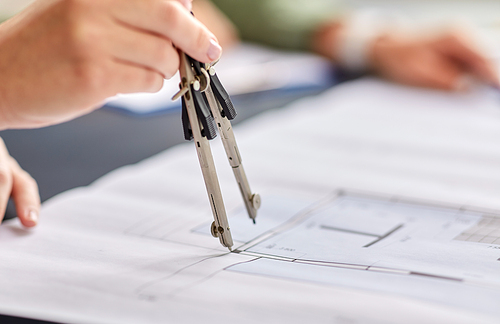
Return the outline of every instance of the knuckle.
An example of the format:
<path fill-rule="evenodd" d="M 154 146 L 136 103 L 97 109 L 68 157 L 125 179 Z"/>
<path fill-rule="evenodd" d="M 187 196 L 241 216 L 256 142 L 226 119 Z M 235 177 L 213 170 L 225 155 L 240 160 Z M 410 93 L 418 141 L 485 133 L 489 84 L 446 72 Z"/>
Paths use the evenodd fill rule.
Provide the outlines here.
<path fill-rule="evenodd" d="M 145 75 L 144 80 L 144 84 L 146 91 L 151 92 L 156 92 L 160 90 L 162 88 L 163 84 L 163 79 L 158 73 L 150 71 L 148 71 Z"/>
<path fill-rule="evenodd" d="M 89 22 L 81 21 L 74 21 L 68 31 L 69 34 L 68 39 L 68 47 L 74 57 L 80 59 L 92 59 L 94 54 L 97 47 L 96 41 L 100 39 L 99 33 Z"/>
<path fill-rule="evenodd" d="M 168 79 L 175 75 L 179 67 L 180 62 L 179 55 L 172 45 L 171 41 L 166 39 L 160 38 L 155 41 L 155 46 L 154 50 L 150 51 L 152 56 L 151 58 L 154 62 L 154 66 Z"/>
<path fill-rule="evenodd" d="M 168 40 L 164 39 L 160 39 L 156 42 L 154 50 L 152 51 L 153 59 L 158 66 L 165 66 L 171 57 L 172 55 L 173 49 L 171 44 Z"/>
<path fill-rule="evenodd" d="M 207 34 L 203 28 L 199 28 L 196 35 L 195 44 L 196 48 L 201 51 L 203 49 L 207 48 L 208 42 L 209 42 L 209 38 Z M 205 55 L 205 53 L 202 54 Z"/>
<path fill-rule="evenodd" d="M 177 30 L 178 28 L 182 28 L 181 23 L 180 15 L 181 13 L 180 8 L 180 4 L 176 1 L 166 1 L 164 2 L 163 13 L 163 17 L 162 17 L 166 23 L 169 29 L 173 30 Z"/>
<path fill-rule="evenodd" d="M 12 175 L 11 171 L 9 167 L 4 165 L 1 165 L 0 168 L 0 186 L 7 186 L 11 184 L 12 182 Z"/>
<path fill-rule="evenodd" d="M 21 170 L 20 175 L 25 185 L 38 191 L 38 186 L 37 182 L 29 173 L 22 169 Z"/>
<path fill-rule="evenodd" d="M 74 76 L 77 81 L 77 85 L 82 93 L 91 94 L 96 94 L 105 89 L 106 85 L 105 79 L 106 77 L 106 69 L 104 65 L 96 62 L 89 62 L 84 60 L 74 64 L 73 70 Z"/>
<path fill-rule="evenodd" d="M 65 48 L 70 56 L 76 59 L 93 59 L 98 56 L 103 44 L 103 33 L 107 30 L 102 28 L 102 23 L 99 23 L 99 19 L 88 5 L 88 1 L 74 0 L 63 0 L 64 11 L 65 10 L 63 19 L 64 31 L 64 35 Z"/>
<path fill-rule="evenodd" d="M 169 56 L 166 66 L 165 73 L 165 77 L 168 79 L 172 78 L 175 75 L 179 68 L 180 62 L 179 55 L 178 57 L 177 53 L 174 55 Z"/>

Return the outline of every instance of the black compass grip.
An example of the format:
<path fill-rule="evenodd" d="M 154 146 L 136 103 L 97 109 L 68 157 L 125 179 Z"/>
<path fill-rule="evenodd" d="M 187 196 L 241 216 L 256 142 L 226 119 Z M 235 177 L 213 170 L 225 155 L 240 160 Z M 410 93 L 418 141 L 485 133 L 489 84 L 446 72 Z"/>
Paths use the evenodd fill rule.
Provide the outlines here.
<path fill-rule="evenodd" d="M 207 101 L 204 95 L 199 91 L 195 91 L 191 85 L 193 99 L 198 119 L 199 119 L 202 125 L 203 129 L 201 130 L 202 136 L 204 136 L 210 140 L 217 136 L 215 122 L 210 110 L 208 107 Z"/>
<path fill-rule="evenodd" d="M 182 102 L 182 108 L 181 117 L 183 128 L 184 136 L 185 140 L 189 141 L 193 139 L 193 136 L 191 126 L 188 115 L 184 95 L 181 100 Z"/>
<path fill-rule="evenodd" d="M 221 105 L 222 109 L 222 113 L 223 117 L 227 117 L 230 120 L 234 119 L 237 114 L 229 95 L 225 89 L 222 85 L 216 73 L 210 76 L 211 81 L 210 84 L 216 98 Z"/>

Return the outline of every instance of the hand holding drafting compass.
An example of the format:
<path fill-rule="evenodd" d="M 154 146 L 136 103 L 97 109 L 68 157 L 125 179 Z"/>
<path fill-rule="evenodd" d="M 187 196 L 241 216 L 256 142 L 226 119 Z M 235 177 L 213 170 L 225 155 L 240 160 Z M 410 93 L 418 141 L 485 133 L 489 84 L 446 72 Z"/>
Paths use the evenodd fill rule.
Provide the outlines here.
<path fill-rule="evenodd" d="M 216 128 L 218 128 L 229 162 L 232 168 L 250 218 L 255 222 L 257 210 L 260 206 L 260 196 L 252 193 L 242 165 L 240 156 L 231 125 L 230 121 L 237 115 L 229 96 L 218 79 L 213 65 L 205 65 L 195 60 L 184 53 L 180 52 L 180 74 L 181 78 L 180 91 L 171 99 L 175 100 L 182 96 L 182 119 L 185 140 L 194 140 L 208 195 L 214 218 L 211 228 L 211 232 L 214 237 L 218 237 L 222 245 L 231 249 L 233 242 L 228 222 L 209 141 L 216 137 Z"/>

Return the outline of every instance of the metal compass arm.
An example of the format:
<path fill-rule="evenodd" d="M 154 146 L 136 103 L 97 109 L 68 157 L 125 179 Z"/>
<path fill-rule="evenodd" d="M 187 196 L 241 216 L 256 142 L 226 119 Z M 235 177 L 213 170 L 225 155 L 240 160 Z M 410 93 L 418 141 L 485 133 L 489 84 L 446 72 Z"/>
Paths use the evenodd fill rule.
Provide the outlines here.
<path fill-rule="evenodd" d="M 184 133 L 187 140 L 194 139 L 195 145 L 204 179 L 209 200 L 214 218 L 211 228 L 212 235 L 219 238 L 221 244 L 231 250 L 233 242 L 228 222 L 218 179 L 209 143 L 209 139 L 215 138 L 215 127 L 212 115 L 206 105 L 206 101 L 202 93 L 210 85 L 201 82 L 200 78 L 194 73 L 190 58 L 185 54 L 180 51 L 180 63 L 181 89 L 174 99 L 182 96 Z M 201 89 L 204 85 L 205 89 Z"/>
<path fill-rule="evenodd" d="M 206 89 L 205 93 L 223 143 L 227 157 L 232 168 L 246 207 L 249 216 L 255 224 L 255 219 L 257 215 L 257 210 L 260 206 L 261 200 L 259 195 L 252 193 L 245 172 L 243 168 L 241 156 L 238 149 L 230 121 L 228 121 L 236 116 L 236 112 L 231 101 L 229 96 L 218 79 L 213 65 L 207 70 L 210 77 L 210 86 Z"/>

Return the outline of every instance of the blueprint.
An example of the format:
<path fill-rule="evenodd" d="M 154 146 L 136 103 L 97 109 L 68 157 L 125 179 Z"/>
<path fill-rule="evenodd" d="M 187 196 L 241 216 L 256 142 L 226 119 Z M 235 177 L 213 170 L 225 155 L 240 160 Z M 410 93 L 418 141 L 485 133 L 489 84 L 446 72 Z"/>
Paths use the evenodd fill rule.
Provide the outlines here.
<path fill-rule="evenodd" d="M 359 288 L 390 292 L 488 312 L 497 309 L 496 305 L 500 300 L 500 261 L 499 257 L 500 243 L 500 216 L 491 214 L 405 202 L 395 198 L 387 199 L 340 194 L 336 194 L 332 198 L 315 205 L 277 228 L 243 246 L 240 253 L 261 257 L 257 260 L 230 267 L 232 271 L 290 278 L 328 284 L 355 286 Z"/>
<path fill-rule="evenodd" d="M 273 236 L 246 249 L 248 251 L 298 260 L 361 266 L 366 268 L 391 269 L 456 280 L 491 283 L 500 287 L 500 262 L 497 257 L 500 246 L 500 218 L 493 215 L 413 204 L 347 196 L 340 197 L 307 213 L 302 221 L 293 228 Z"/>

